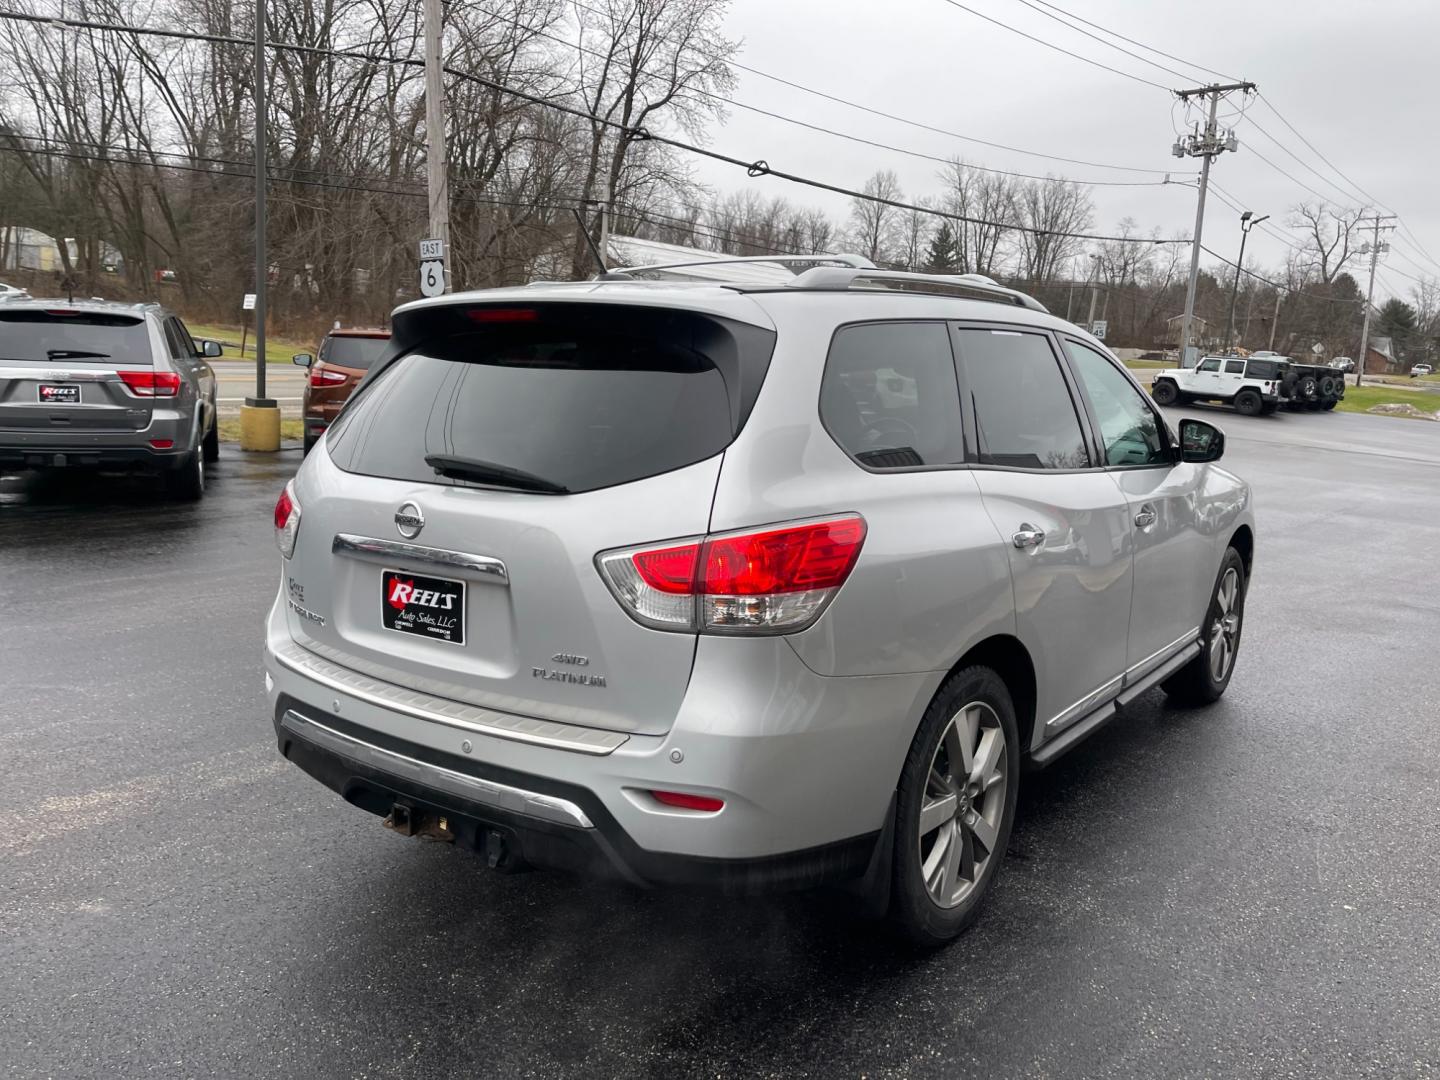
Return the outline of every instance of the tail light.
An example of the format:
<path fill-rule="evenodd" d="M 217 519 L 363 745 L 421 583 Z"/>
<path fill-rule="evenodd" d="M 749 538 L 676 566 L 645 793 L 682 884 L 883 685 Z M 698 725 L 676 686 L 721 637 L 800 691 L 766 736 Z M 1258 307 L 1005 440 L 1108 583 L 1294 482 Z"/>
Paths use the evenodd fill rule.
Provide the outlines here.
<path fill-rule="evenodd" d="M 472 321 L 478 323 L 507 323 L 534 322 L 538 320 L 538 313 L 535 309 L 495 307 L 480 307 L 467 310 L 466 315 Z"/>
<path fill-rule="evenodd" d="M 332 369 L 317 367 L 311 370 L 309 377 L 309 384 L 313 387 L 323 387 L 336 385 L 346 382 L 349 377 L 346 373 Z"/>
<path fill-rule="evenodd" d="M 798 632 L 814 623 L 847 579 L 858 558 L 866 533 L 865 521 L 857 514 L 839 518 L 795 523 L 763 530 L 718 534 L 680 543 L 623 549 L 599 554 L 596 563 L 609 588 L 630 616 L 643 625 L 660 630 L 725 634 Z"/>
<path fill-rule="evenodd" d="M 288 560 L 293 554 L 301 521 L 301 507 L 295 492 L 293 480 L 288 482 L 278 499 L 274 509 L 275 541 L 282 555 Z"/>
<path fill-rule="evenodd" d="M 119 377 L 132 394 L 141 397 L 172 397 L 178 394 L 181 380 L 179 374 L 167 372 L 143 371 L 120 371 Z"/>

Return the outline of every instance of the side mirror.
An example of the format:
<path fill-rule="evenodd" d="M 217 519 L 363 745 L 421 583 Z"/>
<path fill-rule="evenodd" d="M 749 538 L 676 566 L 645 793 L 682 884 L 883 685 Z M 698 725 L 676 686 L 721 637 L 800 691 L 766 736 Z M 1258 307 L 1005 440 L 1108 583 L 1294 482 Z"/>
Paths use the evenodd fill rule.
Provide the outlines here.
<path fill-rule="evenodd" d="M 221 358 L 223 355 L 223 350 L 221 346 L 218 342 L 212 340 L 204 339 L 199 342 L 200 353 L 203 357 L 208 359 Z"/>
<path fill-rule="evenodd" d="M 1225 438 L 1223 432 L 1217 427 L 1204 421 L 1192 419 L 1182 419 L 1179 424 L 1180 446 L 1180 460 L 1189 463 L 1204 463 L 1216 461 L 1221 458 L 1224 452 Z"/>
<path fill-rule="evenodd" d="M 307 368 L 311 367 L 314 362 L 314 358 L 311 354 L 305 353 L 299 353 L 292 356 L 292 362 L 297 365 Z"/>

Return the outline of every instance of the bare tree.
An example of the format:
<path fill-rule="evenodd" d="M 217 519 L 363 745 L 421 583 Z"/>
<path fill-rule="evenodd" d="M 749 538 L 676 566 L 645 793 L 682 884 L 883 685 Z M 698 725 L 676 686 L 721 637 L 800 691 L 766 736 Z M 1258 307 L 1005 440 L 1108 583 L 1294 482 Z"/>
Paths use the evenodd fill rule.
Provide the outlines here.
<path fill-rule="evenodd" d="M 1073 234 L 1087 231 L 1093 223 L 1093 206 L 1089 194 L 1081 185 L 1059 178 L 1049 178 L 1042 181 L 1028 181 L 1020 184 L 1016 205 L 1025 228 L 1019 235 L 1023 277 L 1033 285 L 1047 284 L 1054 279 L 1058 268 L 1068 262 L 1080 249 L 1082 241 Z"/>
<path fill-rule="evenodd" d="M 903 194 L 896 174 L 889 170 L 879 170 L 869 178 L 862 189 L 864 197 L 852 199 L 850 216 L 852 237 L 859 253 L 878 265 L 889 262 L 895 254 L 901 228 L 903 210 L 886 203 L 902 200 Z"/>
<path fill-rule="evenodd" d="M 976 169 L 957 158 L 945 165 L 940 174 L 944 188 L 939 205 L 948 212 L 970 220 L 953 222 L 959 273 L 978 273 L 993 277 L 1001 275 L 1003 264 L 1007 257 L 1006 244 L 1014 236 L 1004 227 L 1016 218 L 1016 189 L 1010 178 L 1004 175 Z"/>
<path fill-rule="evenodd" d="M 1331 283 L 1359 254 L 1360 238 L 1357 232 L 1360 220 L 1368 211 L 1363 209 L 1347 210 L 1325 202 L 1313 203 L 1302 203 L 1293 208 L 1289 227 L 1302 231 L 1306 237 L 1305 245 L 1301 252 L 1302 265 L 1310 269 L 1315 277 L 1325 284 Z"/>

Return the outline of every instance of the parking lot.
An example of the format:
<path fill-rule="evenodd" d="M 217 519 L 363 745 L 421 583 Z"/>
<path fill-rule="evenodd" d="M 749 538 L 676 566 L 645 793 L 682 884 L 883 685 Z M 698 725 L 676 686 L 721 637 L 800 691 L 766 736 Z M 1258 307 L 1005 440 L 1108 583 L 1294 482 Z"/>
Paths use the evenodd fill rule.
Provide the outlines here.
<path fill-rule="evenodd" d="M 494 876 L 477 858 L 393 835 L 278 758 L 262 695 L 261 622 L 277 587 L 270 509 L 299 455 L 245 456 L 227 444 L 202 503 L 176 506 L 131 481 L 0 479 L 0 541 L 4 570 L 0 741 L 7 795 L 0 832 L 0 1062 L 19 1076 L 867 1075 L 872 1076 L 1430 1076 L 1440 1071 L 1440 663 L 1440 432 L 1434 424 L 1361 415 L 1286 413 L 1253 419 L 1196 409 L 1228 430 L 1226 465 L 1254 483 L 1260 534 L 1243 651 L 1228 695 L 1206 711 L 1169 710 L 1156 690 L 1048 772 L 1025 777 L 1010 852 L 986 914 L 949 950 L 911 954 L 823 893 L 737 901 L 704 894 L 634 892 L 550 875 Z"/>

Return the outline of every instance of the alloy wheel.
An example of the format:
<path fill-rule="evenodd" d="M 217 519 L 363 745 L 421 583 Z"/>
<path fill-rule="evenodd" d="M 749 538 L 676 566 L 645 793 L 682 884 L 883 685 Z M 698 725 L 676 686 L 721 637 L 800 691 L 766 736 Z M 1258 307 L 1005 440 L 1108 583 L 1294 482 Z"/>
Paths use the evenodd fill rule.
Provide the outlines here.
<path fill-rule="evenodd" d="M 1234 567 L 1226 568 L 1217 592 L 1209 637 L 1209 659 L 1211 675 L 1215 682 L 1222 682 L 1228 673 L 1236 655 L 1241 622 L 1239 574 Z"/>
<path fill-rule="evenodd" d="M 947 909 L 958 905 L 973 892 L 996 853 L 1006 805 L 1007 749 L 1004 731 L 996 712 L 985 702 L 973 702 L 962 707 L 949 721 L 932 757 L 920 812 L 917 839 L 922 877 L 932 901 Z"/>

